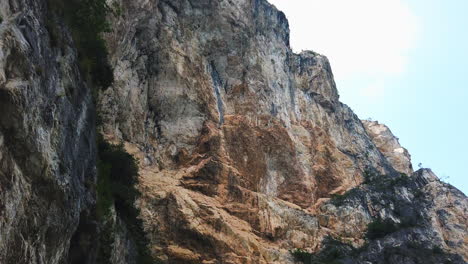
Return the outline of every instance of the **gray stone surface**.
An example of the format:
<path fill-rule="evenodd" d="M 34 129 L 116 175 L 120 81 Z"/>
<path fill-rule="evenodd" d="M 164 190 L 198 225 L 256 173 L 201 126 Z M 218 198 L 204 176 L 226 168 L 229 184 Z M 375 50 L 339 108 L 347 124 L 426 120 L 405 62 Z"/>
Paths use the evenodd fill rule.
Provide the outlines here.
<path fill-rule="evenodd" d="M 409 175 L 413 174 L 413 170 L 411 162 L 411 157 L 407 149 L 403 148 L 400 144 L 397 137 L 393 135 L 389 128 L 386 125 L 378 123 L 377 121 L 362 120 L 367 132 L 377 147 L 384 155 L 396 170 L 402 173 Z"/>
<path fill-rule="evenodd" d="M 93 107 L 90 92 L 81 79 L 76 63 L 76 53 L 66 30 L 57 24 L 57 32 L 65 41 L 62 47 L 52 47 L 48 29 L 44 26 L 48 15 L 43 1 L 17 0 L 13 1 L 0 1 L 0 11 L 3 21 L 0 25 L 0 263 L 65 263 L 67 257 L 71 239 L 79 224 L 80 216 L 87 214 L 87 210 L 94 200 L 94 195 L 90 188 L 94 185 L 95 175 L 95 145 Z"/>

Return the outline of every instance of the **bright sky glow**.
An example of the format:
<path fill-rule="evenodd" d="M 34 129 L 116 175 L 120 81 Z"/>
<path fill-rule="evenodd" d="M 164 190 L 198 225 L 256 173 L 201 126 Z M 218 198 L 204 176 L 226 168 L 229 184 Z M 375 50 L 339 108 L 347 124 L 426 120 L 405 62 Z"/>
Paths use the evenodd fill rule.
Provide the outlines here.
<path fill-rule="evenodd" d="M 291 45 L 294 51 L 312 50 L 329 57 L 342 102 L 351 106 L 363 120 L 370 117 L 388 125 L 394 134 L 400 138 L 400 143 L 412 153 L 413 166 L 417 169 L 420 162 L 426 167 L 432 168 L 440 178 L 454 185 L 464 192 L 468 193 L 468 182 L 465 166 L 468 162 L 468 140 L 466 140 L 468 128 L 468 35 L 467 31 L 468 21 L 468 1 L 463 0 L 267 0 L 285 13 L 289 21 L 291 33 Z"/>
<path fill-rule="evenodd" d="M 406 4 L 399 0 L 270 0 L 274 5 L 287 14 L 291 25 L 291 41 L 293 49 L 297 51 L 309 49 L 313 46 L 315 51 L 326 55 L 332 62 L 335 74 L 339 78 L 346 78 L 350 75 L 358 73 L 378 74 L 399 74 L 406 70 L 408 52 L 415 44 L 418 28 L 418 20 Z"/>
<path fill-rule="evenodd" d="M 380 79 L 404 73 L 407 68 L 409 51 L 416 45 L 418 31 L 418 20 L 405 2 L 397 0 L 270 0 L 271 3 L 287 14 L 291 27 L 291 45 L 294 51 L 299 52 L 303 50 L 311 49 L 327 56 L 332 64 L 336 81 L 339 85 L 348 79 L 357 76 L 365 77 L 370 82 L 357 92 L 370 99 L 381 97 L 385 94 L 385 85 Z"/>

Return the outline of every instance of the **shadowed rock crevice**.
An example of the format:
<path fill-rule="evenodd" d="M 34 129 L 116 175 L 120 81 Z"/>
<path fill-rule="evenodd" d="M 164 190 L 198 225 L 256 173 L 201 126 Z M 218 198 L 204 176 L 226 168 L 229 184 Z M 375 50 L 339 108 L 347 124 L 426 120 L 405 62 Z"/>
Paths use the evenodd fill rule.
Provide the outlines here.
<path fill-rule="evenodd" d="M 222 82 L 216 69 L 213 62 L 211 62 L 210 65 L 210 69 L 213 85 L 216 101 L 219 117 L 219 126 L 222 126 L 224 122 L 224 116 L 223 101 L 221 96 L 220 87 L 222 87 Z"/>

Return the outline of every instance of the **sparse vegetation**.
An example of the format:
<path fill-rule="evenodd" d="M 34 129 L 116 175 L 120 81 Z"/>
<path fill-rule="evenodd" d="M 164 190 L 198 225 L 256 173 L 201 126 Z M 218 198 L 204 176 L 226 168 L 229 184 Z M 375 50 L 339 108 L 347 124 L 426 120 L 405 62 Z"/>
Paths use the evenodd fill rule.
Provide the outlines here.
<path fill-rule="evenodd" d="M 400 173 L 399 177 L 394 178 L 390 180 L 390 185 L 393 186 L 404 186 L 409 184 L 411 180 L 411 178 L 407 175 L 403 173 Z"/>
<path fill-rule="evenodd" d="M 290 252 L 292 253 L 297 261 L 308 264 L 339 264 L 347 257 L 358 255 L 362 248 L 357 249 L 352 246 L 337 239 L 330 237 L 326 237 L 323 242 L 322 249 L 320 252 L 315 253 L 311 253 L 302 249 L 296 249 Z"/>
<path fill-rule="evenodd" d="M 345 202 L 345 201 L 356 193 L 359 189 L 358 188 L 354 188 L 341 195 L 339 194 L 332 194 L 331 197 L 331 203 L 335 205 L 336 206 L 342 206 Z"/>
<path fill-rule="evenodd" d="M 140 211 L 133 205 L 140 194 L 135 187 L 138 179 L 138 170 L 137 161 L 125 151 L 123 145 L 112 145 L 106 142 L 101 135 L 97 132 L 98 161 L 97 159 L 98 178 L 96 186 L 97 199 L 96 208 L 96 216 L 102 229 L 99 235 L 98 263 L 109 263 L 112 249 L 113 238 L 115 233 L 115 223 L 111 217 L 111 211 L 114 206 L 117 215 L 122 219 L 137 247 L 138 255 L 137 263 L 146 264 L 155 263 L 151 256 L 147 247 L 148 241 L 144 233 L 141 221 L 138 217 Z M 113 73 L 108 60 L 108 54 L 102 34 L 110 31 L 110 25 L 106 18 L 111 14 L 117 15 L 122 12 L 119 6 L 114 5 L 115 10 L 108 6 L 105 0 L 48 0 L 48 7 L 50 14 L 45 22 L 49 33 L 51 45 L 54 47 L 64 49 L 65 45 L 64 35 L 60 26 L 60 21 L 64 21 L 71 33 L 76 48 L 78 52 L 78 60 L 81 74 L 92 88 L 92 94 L 95 99 L 99 90 L 108 88 L 113 83 Z M 97 123 L 99 126 L 99 116 L 97 116 Z"/>
<path fill-rule="evenodd" d="M 108 61 L 108 54 L 102 34 L 110 31 L 110 26 L 106 17 L 114 11 L 107 5 L 105 0 L 72 0 L 68 1 L 60 0 L 48 0 L 49 10 L 53 13 L 64 19 L 71 31 L 78 53 L 79 62 L 80 68 L 84 77 L 97 88 L 105 89 L 111 85 L 113 81 L 113 73 Z M 46 23 L 49 33 L 52 46 L 60 46 L 63 42 L 57 31 L 56 23 L 52 21 L 53 17 L 49 17 Z"/>
<path fill-rule="evenodd" d="M 310 264 L 332 264 L 355 263 L 362 263 L 368 260 L 366 254 L 361 254 L 369 251 L 370 244 L 373 241 L 367 241 L 363 246 L 356 248 L 338 239 L 330 237 L 326 237 L 323 242 L 322 248 L 319 252 L 313 253 L 308 252 L 302 249 L 298 249 L 291 251 L 297 261 Z M 461 261 L 461 258 L 455 255 L 446 252 L 438 246 L 426 247 L 422 244 L 415 241 L 408 241 L 410 242 L 394 247 L 384 248 L 382 252 L 378 253 L 387 260 L 395 256 L 404 256 L 416 262 L 414 263 L 461 263 L 451 261 Z"/>
<path fill-rule="evenodd" d="M 330 202 L 335 205 L 337 206 L 341 206 L 344 202 L 346 198 L 346 193 L 342 195 L 340 194 L 332 194 L 330 198 L 331 198 Z"/>
<path fill-rule="evenodd" d="M 388 220 L 377 220 L 375 221 L 370 223 L 368 226 L 367 235 L 366 233 L 367 238 L 371 239 L 375 239 L 384 237 L 389 234 L 393 233 L 400 229 L 400 227 L 392 221 Z"/>
<path fill-rule="evenodd" d="M 145 264 L 155 263 L 151 257 L 147 247 L 148 241 L 144 233 L 141 220 L 138 218 L 139 210 L 133 205 L 140 194 L 135 187 L 138 180 L 138 167 L 136 159 L 131 155 L 126 152 L 122 144 L 118 145 L 112 145 L 106 142 L 100 134 L 98 137 L 98 174 L 97 195 L 97 202 L 96 209 L 98 218 L 103 225 L 104 231 L 100 238 L 101 242 L 98 259 L 103 263 L 110 258 L 110 246 L 112 243 L 112 237 L 111 235 L 114 231 L 108 220 L 111 208 L 114 206 L 117 214 L 124 222 L 129 231 L 132 238 L 137 246 L 138 254 L 138 263 Z"/>
<path fill-rule="evenodd" d="M 369 170 L 365 170 L 363 174 L 363 178 L 364 178 L 363 184 L 366 184 L 371 185 L 375 187 L 381 188 L 385 188 L 399 186 L 404 186 L 410 183 L 411 181 L 411 177 L 401 172 L 398 176 L 394 177 L 386 175 L 380 175 L 377 173 Z"/>
<path fill-rule="evenodd" d="M 101 229 L 99 235 L 99 245 L 97 257 L 96 262 L 98 264 L 110 264 L 110 260 L 112 255 L 112 245 L 114 242 L 114 226 L 113 224 L 108 217 L 107 217 L 105 222 L 101 222 Z"/>
<path fill-rule="evenodd" d="M 432 251 L 434 254 L 438 254 L 442 255 L 440 254 L 445 254 L 444 250 L 438 246 L 433 246 Z"/>
<path fill-rule="evenodd" d="M 364 180 L 363 184 L 367 185 L 372 188 L 382 189 L 380 190 L 388 189 L 392 187 L 403 186 L 408 186 L 411 182 L 411 178 L 402 172 L 398 177 L 392 177 L 385 175 L 380 175 L 376 173 L 369 170 L 366 170 L 363 175 Z M 336 206 L 342 206 L 345 202 L 351 198 L 356 196 L 356 195 L 362 187 L 357 187 L 347 191 L 346 193 L 342 194 L 332 194 L 330 198 L 332 198 L 330 202 Z"/>
<path fill-rule="evenodd" d="M 425 196 L 425 192 L 423 190 L 419 189 L 414 192 L 414 197 L 417 199 L 424 198 Z"/>
<path fill-rule="evenodd" d="M 363 174 L 364 180 L 364 184 L 348 191 L 342 195 L 332 195 L 330 202 L 336 206 L 341 206 L 345 204 L 351 204 L 367 202 L 362 200 L 362 192 L 369 192 L 370 201 L 374 204 L 385 207 L 393 218 L 400 220 L 378 219 L 369 224 L 366 234 L 366 243 L 362 247 L 356 248 L 339 240 L 328 238 L 324 243 L 322 248 L 319 252 L 312 254 L 310 263 L 314 264 L 319 263 L 357 263 L 367 260 L 368 254 L 373 252 L 375 248 L 376 240 L 383 238 L 397 232 L 401 235 L 405 235 L 409 232 L 413 232 L 412 228 L 416 227 L 423 228 L 428 224 L 423 212 L 414 207 L 413 203 L 405 199 L 401 199 L 395 192 L 399 192 L 401 187 L 405 187 L 408 192 L 413 192 L 416 199 L 424 199 L 425 193 L 419 189 L 413 179 L 404 173 L 388 175 L 380 175 L 377 171 L 367 170 Z M 456 256 L 448 254 L 444 250 L 437 246 L 429 246 L 419 241 L 410 241 L 397 247 L 386 248 L 379 254 L 387 259 L 393 256 L 404 256 L 416 261 L 415 263 L 423 263 L 427 260 L 431 263 L 443 263 L 447 259 L 456 259 Z M 419 253 L 424 251 L 424 255 Z"/>
<path fill-rule="evenodd" d="M 301 261 L 303 263 L 308 264 L 312 264 L 313 253 L 311 253 L 303 249 L 296 248 L 298 249 L 291 250 L 290 252 L 294 257 L 297 261 Z"/>
<path fill-rule="evenodd" d="M 122 7 L 116 2 L 115 1 L 112 5 L 112 11 L 114 15 L 118 17 L 122 16 L 123 12 Z"/>
<path fill-rule="evenodd" d="M 363 184 L 368 184 L 372 182 L 376 176 L 377 175 L 373 172 L 369 170 L 365 170 L 363 174 L 363 178 L 364 178 Z"/>
<path fill-rule="evenodd" d="M 394 258 L 397 256 L 404 256 L 406 259 L 411 260 L 412 263 L 443 263 L 447 264 L 454 263 L 464 263 L 462 257 L 446 252 L 439 247 L 435 245 L 432 249 L 427 247 L 422 244 L 415 242 L 410 242 L 396 247 L 390 247 L 384 248 L 382 254 L 385 259 L 389 259 Z"/>

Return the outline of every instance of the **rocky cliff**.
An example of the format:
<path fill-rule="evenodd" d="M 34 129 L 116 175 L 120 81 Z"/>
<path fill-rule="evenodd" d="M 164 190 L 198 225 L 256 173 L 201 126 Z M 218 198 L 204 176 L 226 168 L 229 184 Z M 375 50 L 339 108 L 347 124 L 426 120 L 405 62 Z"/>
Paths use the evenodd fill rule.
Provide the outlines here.
<path fill-rule="evenodd" d="M 466 198 L 458 193 L 437 205 L 423 205 L 427 212 L 421 208 L 424 198 L 417 205 L 414 194 L 431 197 L 445 184 L 439 183 L 430 171 L 420 171 L 413 176 L 409 156 L 389 130 L 374 123 L 361 122 L 348 107 L 340 102 L 327 57 L 312 52 L 294 53 L 290 50 L 288 23 L 284 15 L 267 2 L 258 0 L 218 1 L 181 1 L 116 1 L 124 13 L 113 21 L 115 30 L 107 36 L 115 78 L 115 84 L 100 96 L 99 110 L 104 120 L 103 130 L 108 139 L 125 142 L 128 150 L 139 158 L 141 171 L 139 187 L 143 195 L 138 203 L 153 255 L 163 261 L 170 263 L 286 263 L 295 261 L 288 250 L 298 248 L 313 252 L 320 251 L 325 237 L 341 238 L 356 247 L 363 247 L 368 226 L 372 221 L 389 219 L 397 225 L 408 219 L 419 224 L 407 225 L 397 239 L 390 235 L 369 245 L 355 261 L 377 261 L 384 251 L 410 242 L 432 250 L 434 245 L 461 255 L 466 251 Z M 450 229 L 435 217 L 440 210 L 447 212 L 451 198 L 459 202 L 449 214 Z M 336 207 L 335 198 L 346 201 Z"/>
<path fill-rule="evenodd" d="M 0 28 L 0 263 L 65 263 L 76 230 L 80 226 L 82 231 L 87 229 L 96 230 L 96 226 L 86 222 L 95 198 L 92 190 L 95 180 L 95 132 L 94 109 L 90 91 L 82 79 L 77 66 L 77 55 L 68 30 L 48 12 L 44 1 L 28 0 L 2 1 L 0 3 Z M 55 45 L 50 37 L 52 28 L 56 37 L 63 40 L 61 48 Z M 92 250 L 87 253 L 92 257 Z"/>
<path fill-rule="evenodd" d="M 380 124 L 376 121 L 363 120 L 362 122 L 365 127 L 368 134 L 379 150 L 387 159 L 397 171 L 410 175 L 413 173 L 413 170 L 411 162 L 411 157 L 407 149 L 403 148 L 400 144 L 397 137 L 395 137 L 387 126 L 383 124 Z"/>
<path fill-rule="evenodd" d="M 0 32 L 0 213 L 0 263 L 94 263 L 102 259 L 93 252 L 93 242 L 109 249 L 105 256 L 113 263 L 142 263 L 141 253 L 146 251 L 152 260 L 144 263 L 389 263 L 463 263 L 468 259 L 467 211 L 468 201 L 463 193 L 442 182 L 429 169 L 413 172 L 409 155 L 388 128 L 378 123 L 362 121 L 340 100 L 327 57 L 310 51 L 294 54 L 289 47 L 289 27 L 284 14 L 264 0 L 110 0 L 106 2 L 114 11 L 108 17 L 112 30 L 104 35 L 115 80 L 110 87 L 95 93 L 99 130 L 108 142 L 123 144 L 126 151 L 138 159 L 139 177 L 135 187 L 139 194 L 131 214 L 125 213 L 114 199 L 106 221 L 95 224 L 94 209 L 96 164 L 102 177 L 102 165 L 96 163 L 96 153 L 95 126 L 91 89 L 78 70 L 76 48 L 66 25 L 58 18 L 51 20 L 43 1 L 2 1 Z M 50 32 L 51 23 L 65 41 L 61 48 L 54 47 Z M 98 197 L 102 189 L 102 180 L 97 180 Z"/>

